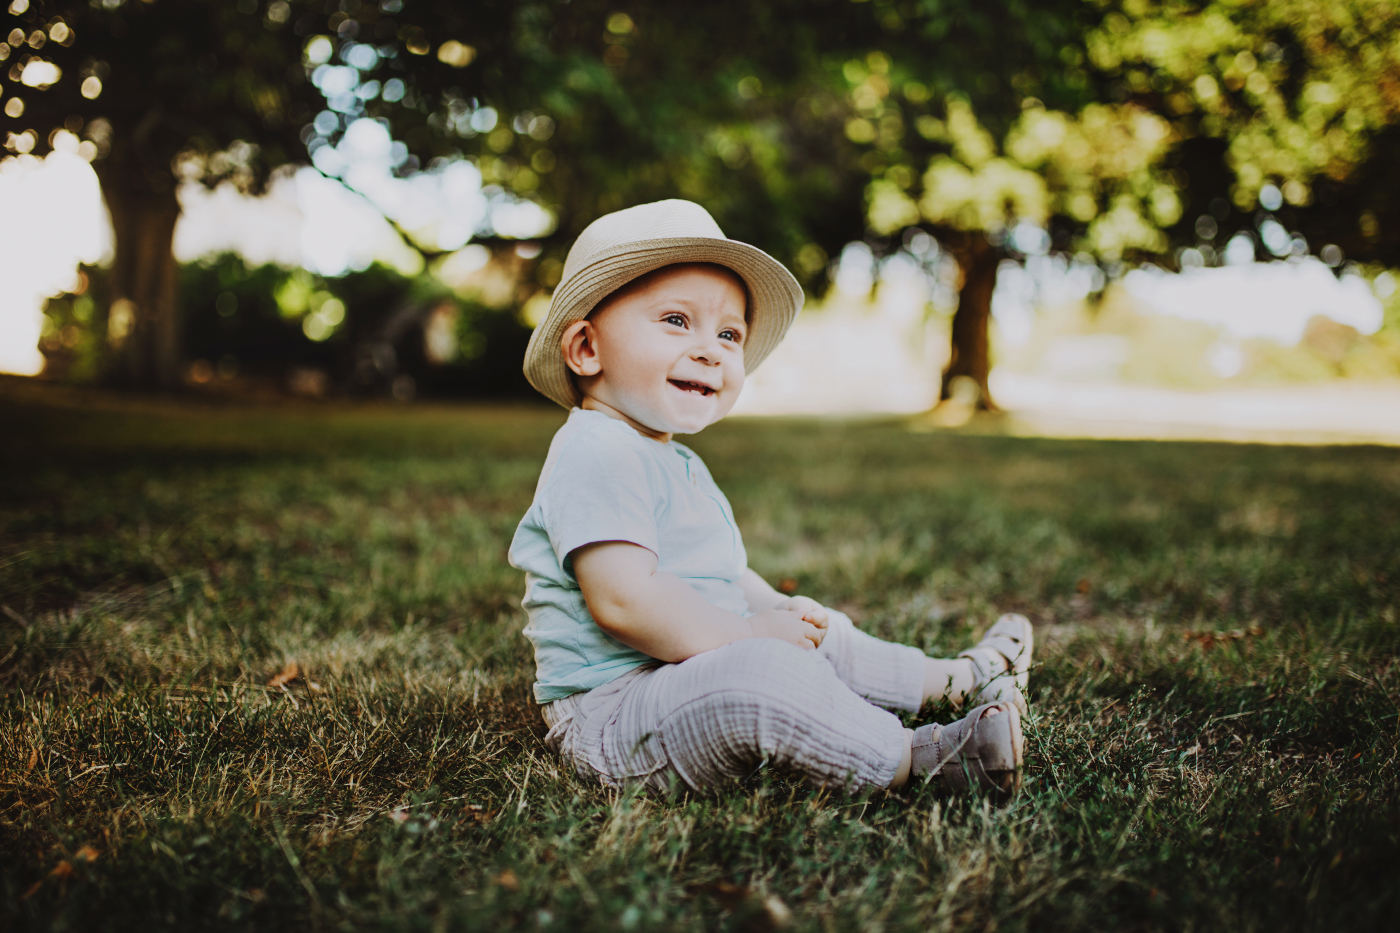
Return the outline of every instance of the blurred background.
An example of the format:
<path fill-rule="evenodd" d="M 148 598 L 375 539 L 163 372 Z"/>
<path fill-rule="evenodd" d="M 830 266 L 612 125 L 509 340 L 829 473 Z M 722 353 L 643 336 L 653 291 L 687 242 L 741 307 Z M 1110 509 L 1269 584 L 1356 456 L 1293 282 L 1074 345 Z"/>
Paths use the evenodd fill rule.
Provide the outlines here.
<path fill-rule="evenodd" d="M 572 238 L 603 212 L 674 196 L 703 203 L 730 236 L 762 247 L 793 269 L 809 296 L 786 344 L 752 376 L 736 411 L 751 414 L 923 413 L 930 428 L 993 421 L 1012 433 L 1400 441 L 1400 151 L 1400 6 L 1372 0 L 1044 0 L 724 0 L 686 5 L 645 0 L 475 0 L 12 0 L 0 20 L 0 212 L 0 371 L 46 380 L 161 392 L 270 398 L 535 399 L 519 370 L 530 329 L 544 314 Z"/>

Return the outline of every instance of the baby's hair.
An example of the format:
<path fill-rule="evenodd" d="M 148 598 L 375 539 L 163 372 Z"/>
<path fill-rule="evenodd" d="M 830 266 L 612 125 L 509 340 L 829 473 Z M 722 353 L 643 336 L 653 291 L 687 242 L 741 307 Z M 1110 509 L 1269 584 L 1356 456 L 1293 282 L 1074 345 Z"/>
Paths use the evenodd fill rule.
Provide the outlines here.
<path fill-rule="evenodd" d="M 745 297 L 745 307 L 744 316 L 745 324 L 751 326 L 752 308 L 753 302 L 747 282 L 734 270 L 721 264 L 708 262 L 687 262 L 669 264 L 649 271 L 628 282 L 601 299 L 588 314 L 585 318 L 592 318 L 616 300 L 643 287 L 661 273 L 679 266 L 689 266 L 706 267 L 722 272 L 740 285 Z"/>

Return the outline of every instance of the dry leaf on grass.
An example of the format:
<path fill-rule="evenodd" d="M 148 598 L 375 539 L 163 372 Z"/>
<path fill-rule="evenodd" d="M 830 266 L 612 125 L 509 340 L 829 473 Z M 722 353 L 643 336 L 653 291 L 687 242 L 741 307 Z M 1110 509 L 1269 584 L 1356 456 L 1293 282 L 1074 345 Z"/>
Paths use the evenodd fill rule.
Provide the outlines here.
<path fill-rule="evenodd" d="M 1217 645 L 1262 635 L 1264 630 L 1258 625 L 1254 625 L 1247 629 L 1222 632 L 1205 630 L 1197 631 L 1187 631 L 1183 633 L 1183 640 L 1189 642 L 1194 641 L 1199 643 L 1204 650 L 1209 650 Z"/>
<path fill-rule="evenodd" d="M 746 886 L 723 881 L 699 886 L 699 891 L 709 894 L 723 907 L 731 910 L 741 906 L 753 895 L 752 889 Z"/>
<path fill-rule="evenodd" d="M 742 928 L 759 931 L 780 929 L 787 926 L 792 920 L 791 910 L 780 897 L 774 894 L 763 895 L 748 886 L 722 881 L 699 886 L 698 891 L 711 895 L 724 909 L 748 915 L 748 920 Z"/>
<path fill-rule="evenodd" d="M 493 810 L 488 810 L 481 805 L 468 803 L 464 807 L 464 819 L 470 820 L 478 824 L 484 824 L 489 822 L 493 817 L 497 811 Z"/>
<path fill-rule="evenodd" d="M 51 878 L 62 881 L 68 879 L 74 872 L 73 864 L 67 859 L 58 862 L 45 878 L 39 880 L 30 885 L 18 899 L 22 901 L 29 899 L 41 889 L 45 881 Z M 100 856 L 100 851 L 90 846 L 84 845 L 74 855 L 72 860 L 80 862 L 92 862 Z"/>
<path fill-rule="evenodd" d="M 267 682 L 267 686 L 274 689 L 283 688 L 297 679 L 300 674 L 300 670 L 298 664 L 295 660 L 289 660 L 281 671 Z"/>
<path fill-rule="evenodd" d="M 37 765 L 39 757 L 38 747 L 32 749 L 27 765 L 26 770 L 32 770 Z"/>
<path fill-rule="evenodd" d="M 520 883 L 517 874 L 511 869 L 507 868 L 500 873 L 495 879 L 496 883 L 508 891 L 513 893 L 518 891 L 520 887 Z"/>

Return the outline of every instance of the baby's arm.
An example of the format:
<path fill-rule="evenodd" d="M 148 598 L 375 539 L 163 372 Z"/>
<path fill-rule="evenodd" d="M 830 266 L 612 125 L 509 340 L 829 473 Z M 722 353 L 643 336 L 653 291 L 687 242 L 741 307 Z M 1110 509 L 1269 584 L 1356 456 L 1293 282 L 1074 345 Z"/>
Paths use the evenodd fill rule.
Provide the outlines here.
<path fill-rule="evenodd" d="M 650 550 L 628 542 L 612 541 L 590 544 L 571 552 L 572 567 L 592 617 L 605 632 L 632 648 L 663 661 L 676 662 L 738 640 L 762 637 L 778 638 L 810 650 L 820 644 L 825 630 L 792 612 L 764 606 L 747 618 L 712 605 L 680 578 L 657 570 L 657 556 Z"/>
<path fill-rule="evenodd" d="M 758 611 L 764 609 L 779 609 L 794 613 L 823 630 L 828 627 L 829 615 L 827 609 L 819 603 L 809 597 L 797 596 L 788 597 L 773 588 L 759 575 L 747 567 L 739 582 L 751 609 Z"/>
<path fill-rule="evenodd" d="M 765 609 L 785 607 L 789 598 L 776 590 L 759 575 L 751 569 L 746 568 L 739 584 L 751 609 L 756 612 Z"/>

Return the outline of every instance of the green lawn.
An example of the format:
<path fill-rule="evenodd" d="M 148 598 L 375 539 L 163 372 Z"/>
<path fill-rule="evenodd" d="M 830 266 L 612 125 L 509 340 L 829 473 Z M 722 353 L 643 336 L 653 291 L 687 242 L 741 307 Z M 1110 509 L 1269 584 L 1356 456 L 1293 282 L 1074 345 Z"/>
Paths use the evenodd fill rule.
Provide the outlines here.
<path fill-rule="evenodd" d="M 546 408 L 265 406 L 124 399 L 5 381 L 0 386 L 0 920 L 5 929 L 772 929 L 1393 929 L 1400 920 L 1400 794 L 1396 791 L 1400 681 L 1400 449 L 1058 441 L 910 430 L 905 422 L 733 421 L 692 439 L 735 506 L 755 570 L 854 614 L 867 631 L 953 654 L 1003 610 L 1022 610 L 1039 624 L 1024 794 L 1005 810 L 921 790 L 854 800 L 813 793 L 770 771 L 715 799 L 611 794 L 577 779 L 544 750 L 519 599 L 524 584 L 504 556 L 561 413 Z M 281 689 L 267 685 L 292 660 L 300 675 Z"/>

